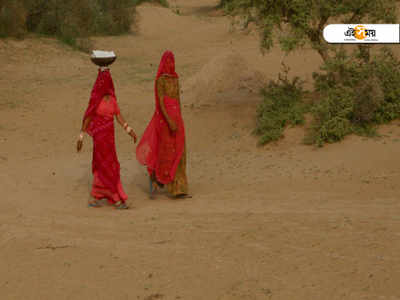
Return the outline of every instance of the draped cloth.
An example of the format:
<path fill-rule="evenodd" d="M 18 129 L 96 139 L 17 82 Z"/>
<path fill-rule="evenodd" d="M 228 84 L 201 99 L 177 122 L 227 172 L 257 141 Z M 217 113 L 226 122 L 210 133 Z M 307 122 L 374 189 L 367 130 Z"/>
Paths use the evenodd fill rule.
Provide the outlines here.
<path fill-rule="evenodd" d="M 118 201 L 125 201 L 127 197 L 122 188 L 120 177 L 120 165 L 117 157 L 114 132 L 114 115 L 119 113 L 119 109 L 116 100 L 114 86 L 109 69 L 103 71 L 99 70 L 97 78 L 92 90 L 89 104 L 84 116 L 84 120 L 90 117 L 90 122 L 86 132 L 93 138 L 93 147 L 92 170 L 94 177 L 92 189 L 92 196 L 99 198 L 107 198 L 110 203 L 114 203 Z M 107 103 L 103 99 L 105 95 L 110 95 L 110 99 Z"/>
<path fill-rule="evenodd" d="M 157 82 L 162 75 L 178 78 L 178 74 L 175 71 L 175 64 L 173 52 L 167 51 L 163 54 L 155 80 L 155 111 L 152 118 L 147 127 L 136 149 L 136 157 L 139 163 L 146 166 L 150 176 L 154 175 L 158 182 L 165 184 L 171 183 L 174 180 L 177 168 L 184 152 L 185 144 L 185 134 L 184 125 L 180 110 L 179 99 L 175 99 L 165 95 L 163 99 L 159 98 L 157 86 Z M 160 107 L 160 101 L 164 101 L 164 103 L 168 116 L 174 121 L 178 129 L 174 132 L 171 131 Z"/>

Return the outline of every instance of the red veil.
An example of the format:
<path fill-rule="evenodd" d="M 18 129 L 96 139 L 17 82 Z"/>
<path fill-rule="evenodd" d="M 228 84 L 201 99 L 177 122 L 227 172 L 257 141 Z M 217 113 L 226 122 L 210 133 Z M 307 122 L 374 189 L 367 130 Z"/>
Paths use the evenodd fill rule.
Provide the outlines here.
<path fill-rule="evenodd" d="M 171 182 L 174 179 L 176 170 L 184 150 L 185 133 L 178 100 L 166 96 L 160 100 L 157 89 L 157 80 L 164 74 L 178 79 L 178 75 L 175 71 L 175 63 L 174 54 L 170 51 L 165 51 L 162 57 L 155 80 L 154 90 L 155 94 L 155 111 L 152 118 L 145 131 L 136 149 L 136 155 L 137 159 L 142 165 L 146 165 L 150 175 L 155 174 L 158 181 L 164 184 Z M 168 115 L 177 123 L 178 130 L 174 133 L 170 131 L 167 123 L 161 111 L 160 105 L 160 101 L 164 101 Z M 168 59 L 171 63 L 167 63 Z"/>
<path fill-rule="evenodd" d="M 113 81 L 109 69 L 103 70 L 99 69 L 97 78 L 93 87 L 91 93 L 89 104 L 85 112 L 83 119 L 84 120 L 89 117 L 92 119 L 86 131 L 92 136 L 93 136 L 97 124 L 99 120 L 97 120 L 96 111 L 101 101 L 105 95 L 109 94 L 115 97 L 115 91 Z"/>
<path fill-rule="evenodd" d="M 93 137 L 93 149 L 92 172 L 97 175 L 106 190 L 110 191 L 115 194 L 118 193 L 118 187 L 120 184 L 120 166 L 116 152 L 114 130 L 114 122 L 113 118 L 106 118 L 97 114 L 96 112 L 104 96 L 108 94 L 115 97 L 115 93 L 114 86 L 110 72 L 108 69 L 102 71 L 99 70 L 97 78 L 92 90 L 88 107 L 84 115 L 84 120 L 89 117 L 92 118 L 86 131 Z M 110 196 L 110 201 L 113 201 Z"/>

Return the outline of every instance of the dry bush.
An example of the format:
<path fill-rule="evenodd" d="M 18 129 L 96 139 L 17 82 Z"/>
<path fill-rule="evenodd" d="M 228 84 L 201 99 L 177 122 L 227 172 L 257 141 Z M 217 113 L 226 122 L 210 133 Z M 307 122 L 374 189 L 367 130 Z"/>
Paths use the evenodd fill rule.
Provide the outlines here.
<path fill-rule="evenodd" d="M 103 0 L 24 0 L 16 2 L 15 0 L 0 0 L 0 37 L 16 36 L 21 37 L 27 32 L 32 32 L 56 37 L 67 44 L 81 48 L 87 48 L 89 43 L 88 38 L 95 35 L 112 35 L 121 34 L 129 32 L 134 21 L 135 15 L 135 2 L 132 0 L 112 0 L 114 1 Z"/>
<path fill-rule="evenodd" d="M 391 121 L 400 117 L 400 62 L 389 49 L 383 48 L 379 54 L 372 57 L 367 62 L 363 59 L 359 59 L 361 52 L 348 55 L 344 52 L 338 52 L 337 56 L 322 66 L 322 72 L 314 74 L 315 88 L 320 94 L 320 100 L 312 108 L 314 120 L 307 140 L 320 146 L 326 143 L 341 141 L 347 134 L 354 133 L 364 135 L 374 135 L 377 125 Z"/>
<path fill-rule="evenodd" d="M 12 1 L 0 0 L 0 37 L 4 37 L 9 36 L 20 38 L 26 33 L 26 24 L 25 22 L 27 13 L 24 4 L 16 1 Z"/>

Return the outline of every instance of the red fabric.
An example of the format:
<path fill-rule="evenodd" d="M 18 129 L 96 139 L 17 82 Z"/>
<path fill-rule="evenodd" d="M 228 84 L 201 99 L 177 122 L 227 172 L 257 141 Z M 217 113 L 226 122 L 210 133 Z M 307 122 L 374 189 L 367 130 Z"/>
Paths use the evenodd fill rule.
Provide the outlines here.
<path fill-rule="evenodd" d="M 108 69 L 103 71 L 99 69 L 97 78 L 95 83 L 92 89 L 89 104 L 84 115 L 84 120 L 89 117 L 95 117 L 97 108 L 100 103 L 102 99 L 105 95 L 109 94 L 115 97 L 115 93 L 114 86 L 110 72 Z M 90 130 L 87 131 L 90 133 Z"/>
<path fill-rule="evenodd" d="M 91 195 L 97 199 L 101 199 L 106 198 L 111 204 L 120 201 L 124 202 L 128 197 L 124 191 L 121 182 L 119 181 L 117 185 L 117 192 L 113 193 L 104 185 L 99 176 L 97 172 L 96 171 L 93 175 L 93 181 Z"/>
<path fill-rule="evenodd" d="M 146 165 L 150 175 L 155 174 L 156 178 L 160 183 L 167 184 L 175 178 L 176 171 L 184 150 L 185 138 L 185 131 L 178 100 L 165 96 L 164 99 L 159 99 L 157 88 L 157 80 L 164 74 L 178 78 L 175 68 L 174 54 L 167 50 L 163 55 L 159 66 L 155 82 L 155 111 L 152 118 L 145 131 L 140 141 L 136 150 L 136 155 L 137 159 L 141 164 Z M 170 131 L 168 124 L 163 115 L 160 108 L 160 101 L 164 101 L 167 112 L 169 116 L 177 125 L 177 132 Z"/>
<path fill-rule="evenodd" d="M 112 203 L 120 200 L 125 201 L 127 197 L 122 188 L 120 177 L 120 166 L 116 152 L 114 130 L 114 121 L 113 116 L 119 113 L 118 105 L 116 101 L 114 87 L 109 70 L 99 71 L 97 79 L 93 87 L 89 104 L 84 116 L 84 121 L 87 117 L 91 118 L 87 131 L 93 137 L 93 148 L 92 171 L 94 178 L 92 193 L 96 198 L 106 198 Z M 111 95 L 111 99 L 107 101 L 103 101 L 104 95 Z"/>
<path fill-rule="evenodd" d="M 96 110 L 96 114 L 105 118 L 112 119 L 114 118 L 114 115 L 116 115 L 120 114 L 120 110 L 117 102 L 115 97 L 110 95 L 110 99 L 108 101 L 104 101 L 104 100 L 100 102 Z"/>

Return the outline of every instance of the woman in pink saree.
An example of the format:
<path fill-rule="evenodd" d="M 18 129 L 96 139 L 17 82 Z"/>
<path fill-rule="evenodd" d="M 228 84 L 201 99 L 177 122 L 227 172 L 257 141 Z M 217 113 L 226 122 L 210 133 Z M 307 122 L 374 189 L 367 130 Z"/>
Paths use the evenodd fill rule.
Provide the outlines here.
<path fill-rule="evenodd" d="M 98 200 L 106 198 L 108 202 L 118 209 L 125 209 L 129 207 L 126 204 L 127 196 L 123 189 L 120 178 L 120 166 L 116 152 L 114 132 L 114 116 L 119 123 L 136 142 L 136 135 L 132 129 L 127 124 L 122 116 L 116 99 L 114 87 L 110 72 L 107 68 L 106 70 L 99 70 L 98 76 L 93 88 L 89 104 L 84 116 L 82 127 L 77 146 L 77 152 L 81 151 L 83 144 L 83 135 L 86 131 L 93 139 L 93 154 L 92 165 L 93 181 L 91 195 L 94 199 L 89 202 L 89 207 L 97 207 L 101 206 Z"/>
<path fill-rule="evenodd" d="M 155 112 L 142 137 L 136 150 L 136 156 L 138 161 L 147 167 L 150 179 L 150 193 L 152 198 L 154 190 L 166 185 L 169 193 L 175 197 L 189 197 L 186 173 L 186 161 L 185 130 L 181 112 L 180 93 L 178 75 L 175 71 L 175 62 L 173 53 L 167 50 L 163 55 L 159 66 L 155 82 Z"/>

